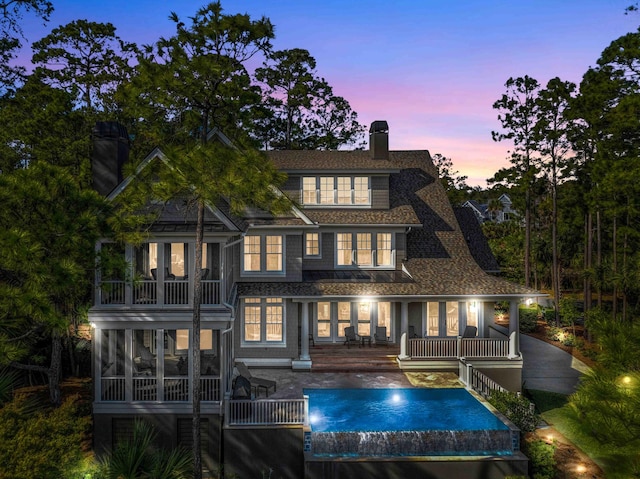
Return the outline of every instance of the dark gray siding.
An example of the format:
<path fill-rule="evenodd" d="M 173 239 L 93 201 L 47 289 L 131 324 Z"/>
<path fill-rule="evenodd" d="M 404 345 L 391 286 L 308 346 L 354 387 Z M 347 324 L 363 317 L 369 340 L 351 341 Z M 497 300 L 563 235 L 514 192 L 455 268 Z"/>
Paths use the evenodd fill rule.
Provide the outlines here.
<path fill-rule="evenodd" d="M 389 175 L 384 176 L 375 176 L 371 177 L 371 188 L 372 202 L 371 209 L 389 209 Z"/>
<path fill-rule="evenodd" d="M 302 266 L 303 270 L 334 270 L 334 233 L 321 233 L 321 258 L 304 258 Z"/>

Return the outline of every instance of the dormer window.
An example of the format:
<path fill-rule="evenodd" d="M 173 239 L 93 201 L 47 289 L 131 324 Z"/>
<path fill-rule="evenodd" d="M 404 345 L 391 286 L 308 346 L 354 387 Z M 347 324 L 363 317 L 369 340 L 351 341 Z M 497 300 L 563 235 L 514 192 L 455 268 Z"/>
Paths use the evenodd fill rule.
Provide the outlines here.
<path fill-rule="evenodd" d="M 365 176 L 322 176 L 318 177 L 302 177 L 302 192 L 301 197 L 304 205 L 315 205 L 322 206 L 326 205 L 351 206 L 366 206 L 371 204 L 371 199 L 370 178 Z"/>
<path fill-rule="evenodd" d="M 372 268 L 388 268 L 394 266 L 393 247 L 392 243 L 393 237 L 391 233 L 374 233 L 363 232 L 361 233 L 336 233 L 336 267 L 343 267 Z"/>
<path fill-rule="evenodd" d="M 283 244 L 283 236 L 279 235 L 248 235 L 244 237 L 243 246 L 243 273 L 280 273 L 284 271 L 283 266 L 284 251 Z"/>

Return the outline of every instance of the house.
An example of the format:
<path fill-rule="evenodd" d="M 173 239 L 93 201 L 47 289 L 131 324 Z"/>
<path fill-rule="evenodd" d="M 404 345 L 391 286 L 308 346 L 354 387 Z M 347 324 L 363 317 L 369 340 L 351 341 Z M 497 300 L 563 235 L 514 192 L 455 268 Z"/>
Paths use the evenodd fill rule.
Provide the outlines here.
<path fill-rule="evenodd" d="M 505 192 L 496 200 L 492 200 L 486 204 L 482 204 L 475 200 L 468 200 L 461 206 L 469 208 L 473 211 L 480 223 L 487 222 L 491 222 L 500 223 L 512 220 L 518 217 L 518 213 L 513 209 L 510 197 Z"/>
<path fill-rule="evenodd" d="M 378 120 L 371 125 L 369 151 L 269 151 L 269 158 L 289 177 L 281 190 L 299 205 L 288 214 L 275 217 L 256 209 L 248 210 L 241 219 L 230 214 L 223 199 L 216 205 L 208 205 L 205 216 L 201 348 L 202 418 L 207 460 L 214 467 L 231 380 L 234 361 L 243 361 L 247 366 L 312 370 L 314 355 L 309 343 L 344 346 L 346 328 L 353 327 L 361 340 L 372 341 L 378 327 L 386 327 L 386 341 L 400 346 L 397 361 L 400 370 L 477 370 L 510 390 L 520 390 L 522 361 L 519 349 L 518 304 L 537 292 L 488 274 L 473 257 L 456 216 L 439 181 L 428 151 L 389 151 L 388 123 Z M 195 214 L 178 202 L 167 204 L 142 244 L 120 249 L 106 238 L 96 246 L 122 256 L 130 265 L 130 274 L 121 277 L 97 270 L 95 303 L 88 314 L 93 330 L 95 392 L 94 411 L 96 450 L 107 450 L 131 431 L 134 418 L 142 416 L 156 422 L 168 445 L 191 443 L 191 379 L 193 374 L 189 351 L 192 338 Z M 128 186 L 121 170 L 127 133 L 110 123 L 97 125 L 93 160 L 96 188 L 113 200 Z M 497 301 L 510 302 L 510 324 L 505 330 L 494 324 L 494 307 Z M 142 162 L 140 169 L 167 160 L 158 148 Z M 468 326 L 473 326 L 473 337 L 462 337 Z"/>

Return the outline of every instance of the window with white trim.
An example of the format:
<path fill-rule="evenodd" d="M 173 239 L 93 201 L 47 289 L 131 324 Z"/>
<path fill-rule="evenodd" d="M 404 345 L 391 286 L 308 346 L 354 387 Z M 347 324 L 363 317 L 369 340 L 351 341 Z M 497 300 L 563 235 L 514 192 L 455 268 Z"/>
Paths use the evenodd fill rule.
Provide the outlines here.
<path fill-rule="evenodd" d="M 306 232 L 305 235 L 305 256 L 310 257 L 320 257 L 320 234 L 317 232 Z"/>
<path fill-rule="evenodd" d="M 336 233 L 336 266 L 373 267 L 393 267 L 394 263 L 392 233 L 379 233 L 375 234 L 363 232 L 364 233 Z"/>
<path fill-rule="evenodd" d="M 268 298 L 245 298 L 243 309 L 243 333 L 242 342 L 248 344 L 257 344 L 264 345 L 284 343 L 284 308 L 282 298 L 274 297 Z"/>
<path fill-rule="evenodd" d="M 284 268 L 283 264 L 284 258 L 283 235 L 248 235 L 244 237 L 243 246 L 243 272 L 268 273 L 276 273 L 283 272 Z"/>
<path fill-rule="evenodd" d="M 302 177 L 302 192 L 301 197 L 303 205 L 334 205 L 349 206 L 360 205 L 365 206 L 371 204 L 371 193 L 370 178 L 366 176 L 322 176 L 320 177 Z"/>

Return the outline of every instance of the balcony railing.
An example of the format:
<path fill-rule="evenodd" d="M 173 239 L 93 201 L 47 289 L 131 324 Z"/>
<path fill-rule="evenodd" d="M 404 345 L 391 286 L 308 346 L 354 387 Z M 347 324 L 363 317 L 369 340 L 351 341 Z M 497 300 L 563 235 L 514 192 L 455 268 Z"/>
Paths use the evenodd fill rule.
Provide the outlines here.
<path fill-rule="evenodd" d="M 163 305 L 173 306 L 178 305 L 190 305 L 192 301 L 192 295 L 189 280 L 168 280 L 164 282 L 153 280 L 145 280 L 132 283 L 114 280 L 102 281 L 99 285 L 97 303 L 101 305 L 124 305 L 128 306 Z M 202 280 L 202 305 L 221 305 L 223 301 L 220 280 Z"/>
<path fill-rule="evenodd" d="M 408 339 L 408 355 L 413 359 L 456 359 L 464 357 L 477 358 L 505 358 L 509 357 L 509 339 L 473 338 L 418 338 L 418 339 Z"/>
<path fill-rule="evenodd" d="M 308 408 L 308 398 L 301 399 L 271 399 L 249 400 L 232 400 L 226 401 L 228 409 L 226 416 L 227 416 L 228 425 L 237 426 L 272 425 L 294 425 L 305 424 Z"/>
<path fill-rule="evenodd" d="M 165 377 L 162 382 L 163 392 L 159 391 L 159 380 L 155 376 L 131 377 L 131 401 L 138 402 L 160 401 L 167 402 L 186 402 L 190 400 L 191 381 L 186 377 Z M 124 376 L 100 378 L 101 392 L 100 397 L 102 402 L 127 402 L 127 382 Z M 200 378 L 201 384 L 201 401 L 206 402 L 216 402 L 221 400 L 220 377 L 205 376 Z"/>

